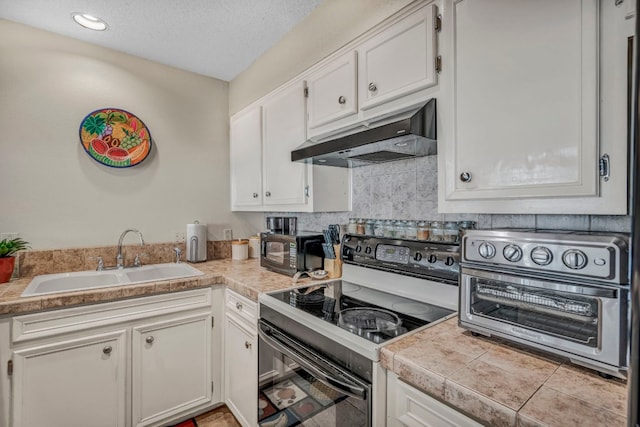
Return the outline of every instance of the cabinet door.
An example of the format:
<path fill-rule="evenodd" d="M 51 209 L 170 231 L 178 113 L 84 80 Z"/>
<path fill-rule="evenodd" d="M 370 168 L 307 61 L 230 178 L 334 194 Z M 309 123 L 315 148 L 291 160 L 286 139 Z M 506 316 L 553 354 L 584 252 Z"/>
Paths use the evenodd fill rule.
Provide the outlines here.
<path fill-rule="evenodd" d="M 257 426 L 257 374 L 257 338 L 255 325 L 250 329 L 245 322 L 231 314 L 227 313 L 225 320 L 225 387 L 226 403 L 243 426 Z"/>
<path fill-rule="evenodd" d="M 415 13 L 364 43 L 358 50 L 358 92 L 360 100 L 360 109 L 365 110 L 432 86 L 437 83 L 437 74 L 435 68 L 436 46 L 435 20 L 437 16 L 437 6 L 429 5 Z"/>
<path fill-rule="evenodd" d="M 212 386 L 211 379 L 211 312 L 174 318 L 134 327 L 132 339 L 132 404 L 133 426 L 141 426 L 151 424 L 171 415 L 210 403 Z"/>
<path fill-rule="evenodd" d="M 230 124 L 230 161 L 231 183 L 231 203 L 233 211 L 248 207 L 258 207 L 262 205 L 262 112 L 260 107 L 256 107 L 245 112 L 240 113 L 232 118 Z"/>
<path fill-rule="evenodd" d="M 304 82 L 298 82 L 269 96 L 262 106 L 263 139 L 264 195 L 264 205 L 303 205 L 307 203 L 308 167 L 306 163 L 291 162 L 291 151 L 304 142 L 306 138 L 305 126 L 306 120 L 304 89 Z"/>
<path fill-rule="evenodd" d="M 455 200 L 576 196 L 597 196 L 598 192 L 598 4 L 597 0 L 569 0 L 558 2 L 491 0 L 464 0 L 450 2 L 452 58 L 452 68 L 448 73 L 452 80 L 453 107 L 444 113 L 452 118 L 452 140 L 443 142 L 446 153 L 445 200 Z"/>
<path fill-rule="evenodd" d="M 354 51 L 332 61 L 309 76 L 307 80 L 308 97 L 307 101 L 308 111 L 308 133 L 310 137 L 314 134 L 314 129 L 318 127 L 358 113 L 356 80 L 357 76 L 357 55 Z"/>
<path fill-rule="evenodd" d="M 126 329 L 99 334 L 77 339 L 60 341 L 53 344 L 35 346 L 14 352 L 13 357 L 13 397 L 12 406 L 14 427 L 69 426 L 125 427 L 126 371 Z"/>

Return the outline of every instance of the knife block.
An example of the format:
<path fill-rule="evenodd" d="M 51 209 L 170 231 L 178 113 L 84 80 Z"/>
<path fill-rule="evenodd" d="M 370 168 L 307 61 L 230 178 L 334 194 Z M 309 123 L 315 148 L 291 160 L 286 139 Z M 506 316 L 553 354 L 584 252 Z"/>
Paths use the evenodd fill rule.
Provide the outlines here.
<path fill-rule="evenodd" d="M 342 262 L 340 258 L 340 245 L 334 245 L 334 249 L 335 253 L 338 258 L 334 259 L 324 258 L 324 269 L 328 274 L 328 278 L 340 278 L 342 274 Z"/>

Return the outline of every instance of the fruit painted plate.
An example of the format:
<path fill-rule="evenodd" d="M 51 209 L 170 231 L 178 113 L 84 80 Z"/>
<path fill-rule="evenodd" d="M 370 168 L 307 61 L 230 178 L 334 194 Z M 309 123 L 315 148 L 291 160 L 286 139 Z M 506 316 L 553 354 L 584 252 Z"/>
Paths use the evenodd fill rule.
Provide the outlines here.
<path fill-rule="evenodd" d="M 145 124 L 137 117 L 131 113 L 118 109 L 106 108 L 93 111 L 85 117 L 81 123 L 79 132 L 82 145 L 86 152 L 96 161 L 107 166 L 118 168 L 132 167 L 140 163 L 149 155 L 152 145 L 152 139 L 149 131 Z"/>

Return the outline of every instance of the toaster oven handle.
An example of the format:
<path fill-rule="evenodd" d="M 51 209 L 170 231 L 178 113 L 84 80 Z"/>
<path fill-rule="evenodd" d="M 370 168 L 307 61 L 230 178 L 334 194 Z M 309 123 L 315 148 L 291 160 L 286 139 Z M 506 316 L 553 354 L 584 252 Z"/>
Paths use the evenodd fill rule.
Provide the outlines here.
<path fill-rule="evenodd" d="M 261 242 L 261 255 L 263 258 L 266 257 L 266 242 L 267 241 L 263 240 Z"/>
<path fill-rule="evenodd" d="M 260 323 L 258 329 L 258 334 L 263 341 L 276 350 L 285 355 L 297 363 L 324 384 L 346 395 L 363 400 L 367 400 L 367 388 L 354 384 L 345 382 L 344 374 L 340 379 L 326 369 L 312 362 L 305 357 L 303 353 L 309 353 L 310 357 L 316 360 L 321 360 L 332 368 L 339 372 L 343 370 L 308 348 L 302 348 L 302 346 L 290 337 L 286 336 L 270 327 Z"/>

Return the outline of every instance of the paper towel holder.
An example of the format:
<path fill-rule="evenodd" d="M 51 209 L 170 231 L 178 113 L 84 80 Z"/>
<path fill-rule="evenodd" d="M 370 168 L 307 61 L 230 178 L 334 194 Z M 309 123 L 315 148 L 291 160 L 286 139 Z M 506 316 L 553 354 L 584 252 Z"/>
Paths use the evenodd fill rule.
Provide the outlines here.
<path fill-rule="evenodd" d="M 187 261 L 192 262 L 199 262 L 206 261 L 206 250 L 207 238 L 204 239 L 204 248 L 201 241 L 202 233 L 202 229 L 199 237 L 195 231 L 192 236 L 188 231 L 187 236 Z M 200 225 L 199 221 L 195 220 L 193 226 L 206 227 L 206 225 Z M 189 231 L 189 225 L 188 228 Z"/>

